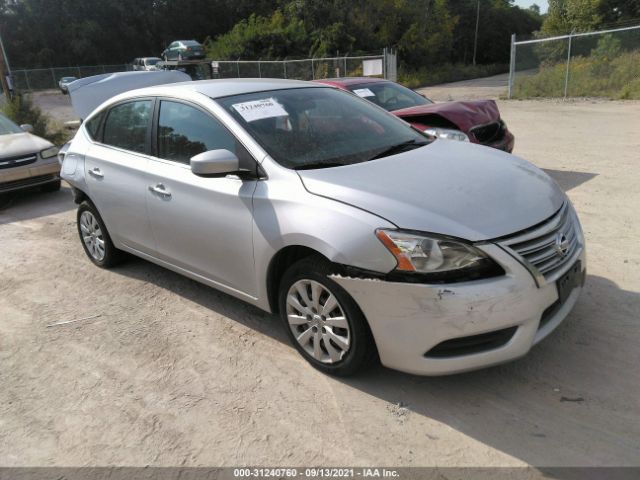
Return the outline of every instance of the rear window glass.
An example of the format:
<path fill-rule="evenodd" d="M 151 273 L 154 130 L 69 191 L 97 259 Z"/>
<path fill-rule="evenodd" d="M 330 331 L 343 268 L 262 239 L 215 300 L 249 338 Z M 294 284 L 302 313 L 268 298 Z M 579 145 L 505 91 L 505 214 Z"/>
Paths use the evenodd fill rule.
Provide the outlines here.
<path fill-rule="evenodd" d="M 97 141 L 101 140 L 98 137 L 101 124 L 105 114 L 104 110 L 99 113 L 86 122 L 85 127 L 86 131 L 91 139 Z"/>
<path fill-rule="evenodd" d="M 112 108 L 109 113 L 105 122 L 103 139 L 103 143 L 124 149 L 136 152 L 145 153 L 148 127 L 151 113 L 151 100 L 140 100 L 118 105 Z"/>

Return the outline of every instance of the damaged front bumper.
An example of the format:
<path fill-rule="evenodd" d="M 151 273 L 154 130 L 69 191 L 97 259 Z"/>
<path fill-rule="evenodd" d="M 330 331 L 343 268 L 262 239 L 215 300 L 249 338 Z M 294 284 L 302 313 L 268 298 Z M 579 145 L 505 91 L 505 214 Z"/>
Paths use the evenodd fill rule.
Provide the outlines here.
<path fill-rule="evenodd" d="M 582 286 L 577 286 L 560 306 L 558 292 L 555 282 L 539 287 L 529 272 L 520 262 L 496 245 L 486 245 L 481 248 L 499 263 L 507 273 L 503 276 L 477 281 L 448 284 L 426 284 L 391 282 L 375 279 L 357 278 L 335 275 L 331 277 L 355 299 L 367 319 L 376 343 L 382 364 L 390 368 L 410 373 L 425 375 L 439 375 L 457 373 L 503 363 L 525 355 L 532 346 L 547 336 L 564 320 L 578 299 Z M 583 250 L 579 257 L 584 276 L 585 255 Z"/>

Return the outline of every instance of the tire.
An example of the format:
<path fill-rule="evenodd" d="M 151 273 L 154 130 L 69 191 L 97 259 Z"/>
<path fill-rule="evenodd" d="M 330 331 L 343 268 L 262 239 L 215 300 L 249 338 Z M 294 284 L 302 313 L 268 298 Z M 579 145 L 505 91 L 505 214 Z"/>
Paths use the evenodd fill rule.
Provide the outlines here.
<path fill-rule="evenodd" d="M 81 243 L 85 252 L 91 261 L 97 266 L 103 268 L 109 268 L 114 266 L 121 262 L 125 254 L 114 246 L 104 223 L 95 206 L 90 202 L 85 200 L 80 204 L 77 214 L 77 226 Z M 91 240 L 85 240 L 85 236 L 90 236 Z"/>
<path fill-rule="evenodd" d="M 308 257 L 297 262 L 290 266 L 283 276 L 279 286 L 279 304 L 280 316 L 286 331 L 293 345 L 312 366 L 324 373 L 337 376 L 349 376 L 362 371 L 374 364 L 377 358 L 377 352 L 371 332 L 364 316 L 352 297 L 341 287 L 328 277 L 333 271 L 330 263 L 321 257 Z M 335 301 L 330 302 L 330 295 Z M 301 293 L 306 291 L 306 297 Z"/>
<path fill-rule="evenodd" d="M 59 178 L 58 180 L 46 184 L 41 187 L 42 192 L 55 192 L 60 190 L 61 186 L 61 181 Z"/>

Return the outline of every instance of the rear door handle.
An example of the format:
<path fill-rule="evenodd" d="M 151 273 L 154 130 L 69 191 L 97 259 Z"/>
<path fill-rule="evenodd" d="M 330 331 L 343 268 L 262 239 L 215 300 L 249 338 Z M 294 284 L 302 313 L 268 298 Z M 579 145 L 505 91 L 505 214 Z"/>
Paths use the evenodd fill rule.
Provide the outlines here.
<path fill-rule="evenodd" d="M 88 171 L 89 174 L 97 178 L 103 178 L 104 176 L 104 175 L 99 168 L 96 167 Z"/>
<path fill-rule="evenodd" d="M 150 186 L 148 187 L 150 192 L 158 194 L 166 198 L 170 198 L 171 194 L 165 187 L 162 183 L 159 183 L 154 186 Z"/>

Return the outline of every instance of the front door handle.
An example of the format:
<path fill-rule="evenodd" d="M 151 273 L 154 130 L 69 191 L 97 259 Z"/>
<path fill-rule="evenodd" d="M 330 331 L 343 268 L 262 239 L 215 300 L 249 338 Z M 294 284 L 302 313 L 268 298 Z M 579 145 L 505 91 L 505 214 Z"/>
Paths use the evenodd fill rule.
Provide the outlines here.
<path fill-rule="evenodd" d="M 150 186 L 148 187 L 151 192 L 154 193 L 158 194 L 166 198 L 170 198 L 171 194 L 165 187 L 162 183 L 159 183 L 154 186 Z"/>
<path fill-rule="evenodd" d="M 89 174 L 97 178 L 103 178 L 104 176 L 104 175 L 99 168 L 96 167 L 88 171 Z"/>

